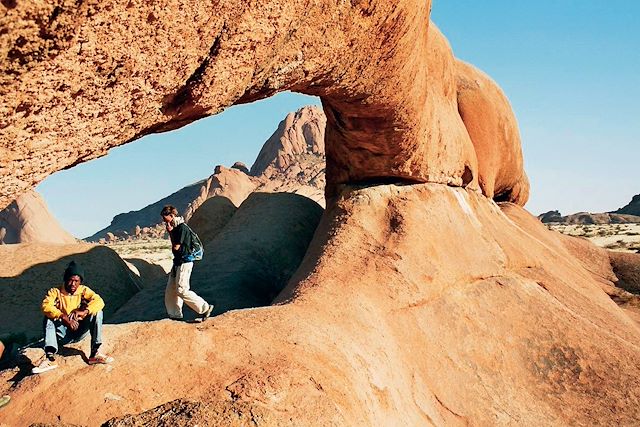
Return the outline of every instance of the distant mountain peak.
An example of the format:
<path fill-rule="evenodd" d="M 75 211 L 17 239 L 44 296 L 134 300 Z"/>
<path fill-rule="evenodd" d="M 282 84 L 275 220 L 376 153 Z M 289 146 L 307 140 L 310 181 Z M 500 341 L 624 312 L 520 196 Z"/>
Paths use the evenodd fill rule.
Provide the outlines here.
<path fill-rule="evenodd" d="M 141 235 L 141 230 L 146 230 L 148 235 L 157 237 L 164 232 L 164 228 L 158 226 L 160 209 L 167 204 L 175 205 L 187 221 L 206 200 L 216 196 L 226 197 L 237 207 L 254 191 L 267 192 L 283 192 L 294 193 L 305 196 L 324 206 L 325 168 L 325 152 L 324 141 L 326 118 L 322 109 L 314 106 L 308 106 L 288 114 L 279 124 L 277 129 L 264 144 L 254 163 L 250 169 L 243 163 L 237 162 L 229 168 L 222 165 L 215 166 L 213 174 L 205 179 L 185 187 L 162 199 L 142 209 L 116 215 L 109 226 L 86 239 L 90 241 L 124 239 Z"/>
<path fill-rule="evenodd" d="M 633 196 L 632 200 L 625 206 L 616 211 L 614 213 L 640 216 L 640 194 Z"/>

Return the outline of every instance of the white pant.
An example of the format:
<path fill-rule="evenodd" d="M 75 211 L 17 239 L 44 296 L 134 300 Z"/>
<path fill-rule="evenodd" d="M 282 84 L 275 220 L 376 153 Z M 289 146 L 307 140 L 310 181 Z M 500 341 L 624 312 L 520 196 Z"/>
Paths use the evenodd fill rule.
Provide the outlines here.
<path fill-rule="evenodd" d="M 183 318 L 182 310 L 183 302 L 198 314 L 204 313 L 208 308 L 208 303 L 194 292 L 190 290 L 190 277 L 193 267 L 193 261 L 179 266 L 174 266 L 169 274 L 168 281 L 165 293 L 165 304 L 168 315 L 172 318 Z"/>

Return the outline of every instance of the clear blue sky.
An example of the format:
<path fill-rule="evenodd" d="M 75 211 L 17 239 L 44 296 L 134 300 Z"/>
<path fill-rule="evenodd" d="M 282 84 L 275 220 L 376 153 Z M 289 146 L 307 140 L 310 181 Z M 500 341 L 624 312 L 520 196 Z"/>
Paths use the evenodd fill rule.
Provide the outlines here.
<path fill-rule="evenodd" d="M 479 67 L 499 83 L 511 101 L 520 125 L 526 166 L 531 182 L 532 194 L 527 208 L 534 214 L 556 208 L 565 213 L 612 210 L 627 203 L 640 189 L 640 1 L 622 0 L 541 0 L 533 2 L 458 0 L 434 0 L 432 18 L 449 40 L 456 56 Z M 141 208 L 188 184 L 209 176 L 217 164 L 229 165 L 240 160 L 250 166 L 262 145 L 287 113 L 307 104 L 318 103 L 317 99 L 294 94 L 282 94 L 264 101 L 231 108 L 220 115 L 205 119 L 173 132 L 151 136 L 111 151 L 108 156 L 53 175 L 38 187 L 54 214 L 66 229 L 81 238 L 107 225 L 115 214 Z M 71 190 L 81 208 L 74 212 L 65 200 Z M 180 163 L 189 162 L 190 166 L 176 170 L 172 166 L 177 158 Z"/>

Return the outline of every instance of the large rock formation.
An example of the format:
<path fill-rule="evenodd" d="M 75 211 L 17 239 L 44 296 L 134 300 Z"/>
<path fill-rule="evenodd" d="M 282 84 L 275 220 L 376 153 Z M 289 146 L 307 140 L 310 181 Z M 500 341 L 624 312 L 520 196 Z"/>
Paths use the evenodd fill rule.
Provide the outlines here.
<path fill-rule="evenodd" d="M 211 424 L 241 425 L 253 422 L 264 425 L 593 425 L 636 425 L 640 417 L 640 368 L 638 364 L 640 329 L 601 289 L 607 277 L 597 277 L 569 252 L 556 233 L 547 230 L 537 219 L 515 204 L 497 205 L 474 192 L 433 184 L 347 189 L 326 212 L 303 263 L 273 307 L 230 312 L 198 327 L 166 320 L 150 323 L 133 323 L 106 327 L 106 343 L 117 361 L 111 369 L 89 368 L 78 358 L 62 359 L 62 367 L 44 377 L 25 378 L 13 392 L 12 411 L 3 413 L 3 422 L 27 424 L 36 421 L 97 424 L 112 417 L 149 411 L 110 422 L 112 426 L 141 423 L 181 425 L 206 418 Z M 92 390 L 78 395 L 75 390 Z"/>
<path fill-rule="evenodd" d="M 190 224 L 201 235 L 205 248 L 205 255 L 202 261 L 196 263 L 191 278 L 192 287 L 206 300 L 215 303 L 215 315 L 234 309 L 269 305 L 282 290 L 298 267 L 310 243 L 323 211 L 317 203 L 296 194 L 255 192 L 251 194 L 232 216 L 224 222 L 219 221 L 227 216 L 229 200 L 219 197 L 211 198 L 197 210 Z M 120 309 L 113 319 L 118 322 L 166 318 L 163 296 L 166 280 L 162 280 L 153 288 L 144 289 Z M 206 216 L 210 221 L 210 225 L 204 226 Z M 193 314 L 185 310 L 187 316 Z"/>
<path fill-rule="evenodd" d="M 86 239 L 90 241 L 97 241 L 106 237 L 108 232 L 115 236 L 128 238 L 135 235 L 141 237 L 162 235 L 165 227 L 158 227 L 160 209 L 167 204 L 172 204 L 189 220 L 206 200 L 216 197 L 222 197 L 231 201 L 235 206 L 239 206 L 253 192 L 280 192 L 293 193 L 305 196 L 315 201 L 324 207 L 325 169 L 324 141 L 325 119 L 324 113 L 318 107 L 308 106 L 286 116 L 274 133 L 263 146 L 250 171 L 239 162 L 230 168 L 218 165 L 210 177 L 186 187 L 140 210 L 116 215 L 109 226 Z M 135 227 L 148 228 L 147 233 L 134 233 Z"/>
<path fill-rule="evenodd" d="M 0 244 L 27 243 L 37 242 L 66 244 L 67 243 L 75 243 L 76 239 L 70 234 L 64 230 L 50 212 L 44 200 L 34 191 L 30 191 L 16 198 L 10 205 L 0 212 Z"/>
<path fill-rule="evenodd" d="M 42 338 L 42 314 L 40 310 L 41 302 L 49 288 L 61 285 L 63 272 L 70 261 L 74 260 L 84 268 L 86 284 L 101 295 L 106 302 L 105 315 L 107 319 L 139 290 L 139 286 L 132 274 L 120 257 L 112 250 L 103 246 L 83 244 L 59 244 L 30 243 L 15 245 L 0 245 L 0 316 L 0 339 L 18 340 L 23 344 Z"/>
<path fill-rule="evenodd" d="M 633 196 L 632 200 L 625 206 L 612 213 L 640 216 L 640 194 Z"/>
<path fill-rule="evenodd" d="M 92 2 L 77 4 L 59 0 L 53 3 L 11 2 L 1 21 L 0 46 L 3 60 L 0 64 L 0 95 L 7 101 L 0 110 L 0 155 L 2 161 L 0 206 L 4 206 L 50 173 L 105 154 L 109 148 L 134 140 L 146 134 L 176 128 L 199 118 L 216 113 L 233 104 L 253 101 L 287 89 L 320 96 L 327 116 L 327 175 L 329 195 L 335 184 L 392 178 L 467 186 L 477 185 L 476 154 L 457 112 L 456 66 L 448 44 L 429 23 L 430 1 L 319 2 L 267 0 L 254 4 L 236 0 L 205 5 L 191 0 L 180 4 L 167 0 L 161 4 L 138 2 L 105 5 Z"/>
<path fill-rule="evenodd" d="M 615 224 L 640 223 L 640 216 L 637 216 L 628 214 L 606 213 L 600 213 L 580 212 L 566 216 L 562 216 L 558 210 L 543 213 L 537 217 L 544 223 L 580 224 L 588 225 L 597 224 Z"/>
<path fill-rule="evenodd" d="M 325 173 L 326 167 L 325 144 L 325 136 L 326 118 L 322 110 L 316 107 L 308 106 L 288 115 L 279 125 L 276 131 L 263 146 L 249 172 L 260 180 L 260 184 L 255 190 L 262 192 L 282 192 L 299 194 L 312 199 L 324 207 L 325 203 L 324 192 L 326 184 Z"/>
<path fill-rule="evenodd" d="M 266 141 L 250 170 L 250 175 L 278 179 L 280 174 L 291 167 L 300 166 L 305 156 L 314 155 L 323 159 L 325 155 L 324 139 L 326 122 L 326 118 L 323 112 L 315 107 L 310 106 L 302 108 L 294 113 L 289 113 L 284 120 L 280 122 L 277 129 L 270 138 Z"/>
<path fill-rule="evenodd" d="M 640 295 L 640 254 L 618 252 L 610 251 L 609 255 L 612 268 L 615 275 L 619 279 L 616 285 L 629 292 Z"/>
<path fill-rule="evenodd" d="M 0 66 L 0 93 L 9 103 L 0 107 L 3 203 L 55 170 L 104 154 L 107 149 L 151 132 L 172 129 L 236 103 L 248 102 L 288 89 L 321 96 L 326 115 L 327 193 L 332 197 L 302 263 L 272 307 L 233 311 L 199 327 L 165 320 L 107 327 L 104 335 L 117 362 L 110 367 L 87 368 L 79 358 L 60 359 L 62 367 L 46 376 L 24 378 L 12 391 L 12 411 L 0 414 L 6 424 L 42 422 L 97 424 L 109 418 L 133 414 L 110 425 L 141 423 L 181 425 L 200 419 L 222 424 L 309 425 L 566 425 L 636 425 L 640 419 L 640 327 L 602 291 L 608 276 L 597 277 L 551 232 L 516 203 L 497 204 L 477 191 L 479 172 L 474 143 L 486 143 L 469 131 L 459 113 L 456 62 L 445 39 L 428 22 L 431 1 L 257 1 L 141 3 L 134 0 L 127 3 L 15 3 L 1 20 L 0 45 L 7 59 Z M 523 203 L 526 185 L 522 171 L 506 162 L 516 145 L 501 139 L 507 153 L 486 162 L 502 169 L 481 173 L 499 198 Z M 477 98 L 502 111 L 503 104 L 491 105 L 491 95 Z M 6 380 L 17 377 L 13 372 L 0 374 Z M 392 180 L 404 185 L 374 185 Z M 9 381 L 0 381 L 1 394 Z"/>
<path fill-rule="evenodd" d="M 524 205 L 529 198 L 529 183 L 525 173 L 519 132 L 516 119 L 507 98 L 495 82 L 486 75 L 471 65 L 458 60 L 456 64 L 457 78 L 457 92 L 458 110 L 473 143 L 478 160 L 478 178 L 481 189 L 485 195 L 498 201 L 509 200 Z"/>
<path fill-rule="evenodd" d="M 196 232 L 201 240 L 205 245 L 216 237 L 231 219 L 236 212 L 237 208 L 232 201 L 225 197 L 220 196 L 211 198 L 205 201 L 193 214 L 188 223 L 191 228 Z"/>

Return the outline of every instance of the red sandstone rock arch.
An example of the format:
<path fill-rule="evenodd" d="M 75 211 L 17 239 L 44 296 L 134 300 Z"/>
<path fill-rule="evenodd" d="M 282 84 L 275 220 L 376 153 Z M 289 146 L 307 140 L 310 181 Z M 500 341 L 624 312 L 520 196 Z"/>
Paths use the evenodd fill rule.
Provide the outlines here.
<path fill-rule="evenodd" d="M 53 172 L 106 154 L 109 149 L 150 133 L 174 129 L 238 103 L 247 103 L 286 89 L 321 96 L 327 116 L 327 181 L 330 194 L 336 184 L 382 178 L 399 178 L 417 182 L 433 182 L 476 187 L 478 171 L 475 150 L 457 111 L 455 61 L 446 40 L 436 31 L 429 31 L 430 1 L 362 1 L 340 2 L 298 0 L 284 3 L 276 0 L 221 1 L 205 4 L 191 0 L 135 1 L 112 3 L 60 0 L 45 4 L 28 1 L 4 3 L 8 13 L 0 20 L 1 75 L 0 146 L 2 196 L 0 208 Z"/>

